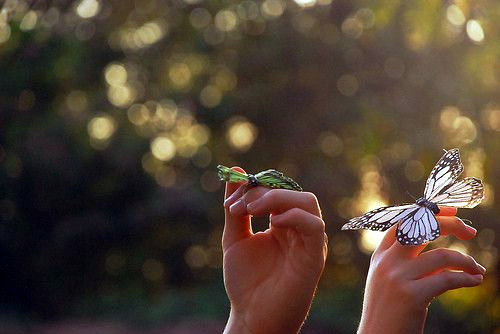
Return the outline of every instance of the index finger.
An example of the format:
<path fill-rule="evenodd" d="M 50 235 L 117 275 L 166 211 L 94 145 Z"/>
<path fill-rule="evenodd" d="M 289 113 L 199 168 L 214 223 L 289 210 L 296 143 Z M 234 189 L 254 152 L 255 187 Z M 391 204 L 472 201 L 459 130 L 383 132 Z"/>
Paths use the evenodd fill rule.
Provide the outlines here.
<path fill-rule="evenodd" d="M 466 224 L 458 217 L 445 215 L 436 217 L 440 228 L 440 236 L 452 235 L 457 238 L 463 240 L 468 240 L 474 237 L 477 231 L 472 227 Z M 408 256 L 416 256 L 426 247 L 427 243 L 421 245 L 415 246 L 401 245 L 396 239 L 396 230 L 399 224 L 394 224 L 387 232 L 377 249 L 377 252 L 391 248 L 395 248 L 397 253 L 404 254 Z M 456 208 L 449 208 L 454 210 L 456 213 Z M 450 210 L 446 212 L 454 212 Z"/>
<path fill-rule="evenodd" d="M 269 191 L 259 198 L 252 202 L 247 202 L 247 211 L 254 216 L 262 216 L 268 214 L 280 214 L 293 208 L 299 208 L 316 216 L 321 218 L 321 212 L 318 201 L 315 195 L 309 192 L 299 192 L 291 190 L 281 189 L 274 189 Z"/>
<path fill-rule="evenodd" d="M 226 182 L 225 193 L 224 199 L 226 199 L 230 197 L 242 184 L 243 183 L 238 183 Z M 245 170 L 240 167 L 235 166 L 235 167 L 230 168 L 232 169 L 239 172 L 246 174 Z"/>

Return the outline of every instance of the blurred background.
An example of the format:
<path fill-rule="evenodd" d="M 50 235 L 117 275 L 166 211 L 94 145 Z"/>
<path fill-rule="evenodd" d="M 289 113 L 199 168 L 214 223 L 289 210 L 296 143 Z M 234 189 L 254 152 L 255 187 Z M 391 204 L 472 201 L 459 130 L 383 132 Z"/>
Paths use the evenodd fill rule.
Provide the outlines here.
<path fill-rule="evenodd" d="M 471 219 L 479 234 L 468 243 L 445 237 L 431 246 L 447 246 L 471 254 L 489 270 L 482 286 L 446 293 L 431 305 L 427 333 L 500 333 L 500 297 L 498 293 L 499 206 L 495 197 L 500 181 L 500 2 L 494 0 L 418 1 L 376 0 L 113 0 L 1 0 L 0 5 L 0 325 L 4 333 L 216 333 L 222 331 L 229 309 L 222 282 L 220 241 L 223 224 L 223 184 L 217 180 L 216 164 L 239 165 L 251 173 L 274 167 L 297 180 L 308 191 L 316 193 L 322 206 L 330 240 L 330 256 L 304 333 L 353 333 L 359 321 L 364 283 L 371 253 L 382 233 L 339 231 L 346 219 L 382 205 L 413 201 L 406 191 L 419 198 L 427 176 L 445 148 L 459 147 L 467 175 L 479 177 L 486 183 L 486 198 L 478 209 L 458 211 L 461 217 Z M 264 229 L 267 222 L 258 220 L 254 229 Z"/>

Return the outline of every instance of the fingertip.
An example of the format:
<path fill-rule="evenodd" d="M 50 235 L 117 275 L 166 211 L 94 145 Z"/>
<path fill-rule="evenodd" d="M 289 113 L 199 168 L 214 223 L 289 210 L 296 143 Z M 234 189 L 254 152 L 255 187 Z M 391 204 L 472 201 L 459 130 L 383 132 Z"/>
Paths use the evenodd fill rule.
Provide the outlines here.
<path fill-rule="evenodd" d="M 225 189 L 225 194 L 224 198 L 225 200 L 229 198 L 244 182 L 238 183 L 230 182 L 226 182 Z M 232 170 L 243 173 L 243 174 L 247 174 L 244 169 L 238 166 L 235 166 L 231 167 Z"/>
<path fill-rule="evenodd" d="M 484 276 L 481 274 L 474 274 L 476 275 L 471 275 L 473 279 L 473 281 L 477 283 L 478 284 L 479 284 L 484 280 Z"/>
<path fill-rule="evenodd" d="M 247 174 L 245 170 L 242 168 L 238 166 L 234 166 L 229 169 L 231 169 L 235 171 L 240 172 L 244 174 Z"/>
<path fill-rule="evenodd" d="M 457 208 L 453 207 L 447 207 L 443 206 L 438 208 L 440 209 L 440 210 L 438 214 L 436 215 L 441 216 L 455 216 L 457 213 Z"/>
<path fill-rule="evenodd" d="M 464 223 L 465 224 L 465 228 L 467 232 L 468 232 L 472 239 L 477 233 L 477 229 L 476 229 L 473 227 Z"/>

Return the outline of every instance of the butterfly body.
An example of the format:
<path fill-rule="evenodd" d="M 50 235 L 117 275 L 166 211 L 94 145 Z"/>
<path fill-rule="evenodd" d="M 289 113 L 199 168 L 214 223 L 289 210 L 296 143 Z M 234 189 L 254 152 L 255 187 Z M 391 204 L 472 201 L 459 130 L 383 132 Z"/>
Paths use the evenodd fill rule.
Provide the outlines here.
<path fill-rule="evenodd" d="M 248 183 L 252 186 L 258 186 L 259 184 L 259 183 L 256 177 L 254 176 L 256 175 L 249 174 L 248 177 L 248 181 L 249 179 Z"/>
<path fill-rule="evenodd" d="M 436 239 L 440 234 L 439 225 L 435 216 L 439 211 L 439 205 L 461 208 L 473 208 L 481 202 L 484 196 L 483 184 L 479 179 L 470 177 L 457 181 L 457 179 L 463 171 L 463 167 L 458 149 L 453 149 L 446 152 L 432 170 L 425 187 L 424 196 L 416 200 L 415 204 L 405 204 L 397 206 L 387 206 L 370 211 L 361 216 L 350 219 L 341 229 L 346 230 L 352 230 L 361 228 L 379 231 L 385 231 L 397 223 L 396 238 L 402 245 L 418 245 Z"/>
<path fill-rule="evenodd" d="M 416 200 L 416 202 L 417 206 L 425 207 L 431 210 L 434 214 L 438 214 L 440 211 L 439 207 L 434 203 L 428 200 L 424 197 L 422 197 Z"/>

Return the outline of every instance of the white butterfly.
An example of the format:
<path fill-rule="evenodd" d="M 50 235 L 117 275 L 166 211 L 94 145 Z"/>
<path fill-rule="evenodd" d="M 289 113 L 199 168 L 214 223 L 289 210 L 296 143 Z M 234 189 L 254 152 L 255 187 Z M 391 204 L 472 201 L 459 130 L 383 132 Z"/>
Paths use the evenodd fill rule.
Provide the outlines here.
<path fill-rule="evenodd" d="M 469 177 L 456 182 L 464 167 L 460 160 L 459 149 L 453 149 L 446 152 L 434 167 L 426 183 L 423 197 L 419 198 L 416 203 L 382 207 L 368 212 L 361 216 L 350 219 L 342 228 L 342 230 L 352 230 L 361 228 L 379 231 L 385 231 L 397 222 L 398 224 L 396 235 L 398 241 L 404 245 L 418 245 L 436 239 L 440 234 L 439 225 L 435 216 L 440 211 L 438 205 L 461 208 L 472 208 L 478 205 L 483 199 L 483 185 L 480 179 Z"/>

